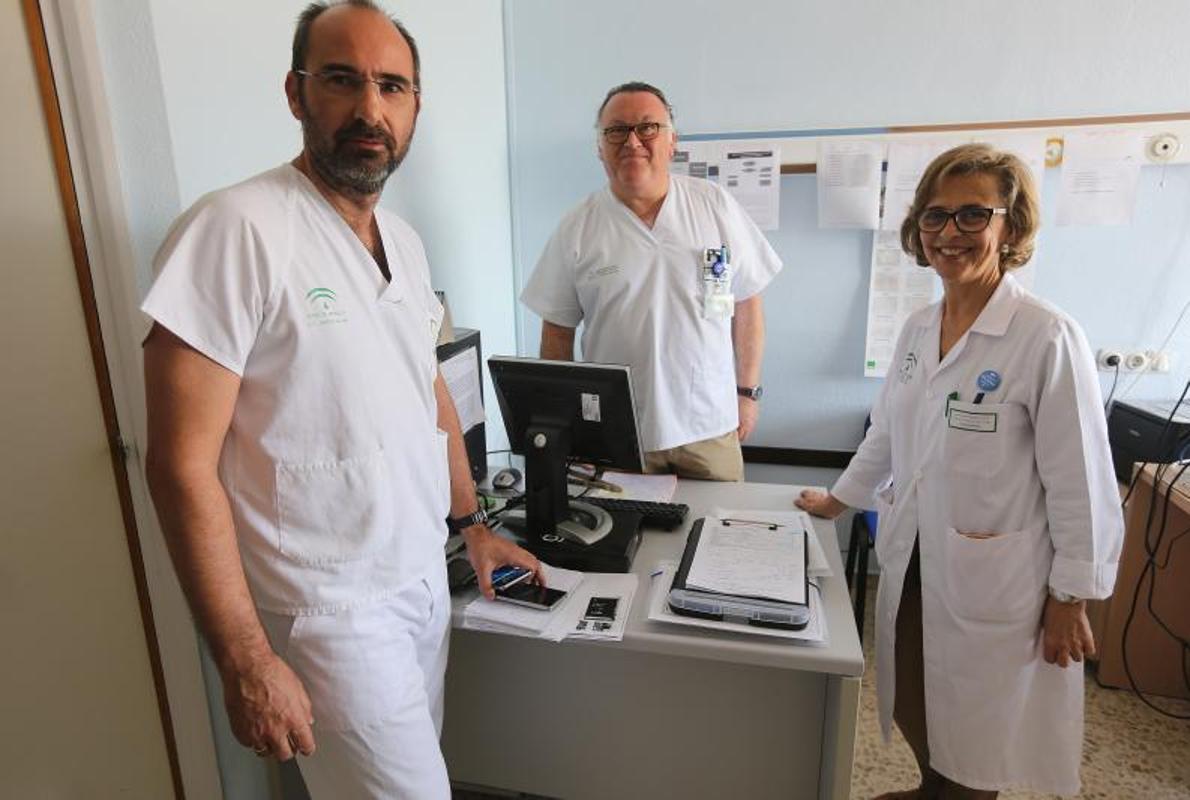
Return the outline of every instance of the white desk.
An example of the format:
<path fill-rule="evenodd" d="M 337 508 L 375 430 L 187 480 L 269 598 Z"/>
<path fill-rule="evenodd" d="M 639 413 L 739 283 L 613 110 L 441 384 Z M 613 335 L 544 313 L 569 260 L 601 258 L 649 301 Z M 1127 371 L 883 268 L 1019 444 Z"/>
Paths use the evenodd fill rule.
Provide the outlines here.
<path fill-rule="evenodd" d="M 462 610 L 474 593 L 455 598 L 447 688 L 443 748 L 452 780 L 561 798 L 848 798 L 863 657 L 854 622 L 833 524 L 816 519 L 816 530 L 834 574 L 820 580 L 828 629 L 827 646 L 805 646 L 771 638 L 702 631 L 647 620 L 650 573 L 659 559 L 679 559 L 690 523 L 713 507 L 788 509 L 800 487 L 682 481 L 675 499 L 692 507 L 686 526 L 675 532 L 646 532 L 633 566 L 641 581 L 622 643 L 550 642 L 461 629 Z"/>

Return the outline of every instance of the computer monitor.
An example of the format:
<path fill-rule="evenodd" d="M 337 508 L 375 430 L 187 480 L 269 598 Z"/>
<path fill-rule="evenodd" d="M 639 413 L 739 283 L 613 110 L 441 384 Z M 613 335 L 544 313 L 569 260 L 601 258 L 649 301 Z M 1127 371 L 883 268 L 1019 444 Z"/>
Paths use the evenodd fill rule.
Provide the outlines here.
<path fill-rule="evenodd" d="M 642 472 L 643 460 L 630 375 L 628 366 L 495 356 L 487 361 L 512 452 L 525 457 L 526 503 L 526 537 L 553 540 L 560 538 L 592 545 L 612 530 L 612 521 L 604 510 L 570 499 L 567 490 L 567 464 L 571 459 L 608 467 Z"/>

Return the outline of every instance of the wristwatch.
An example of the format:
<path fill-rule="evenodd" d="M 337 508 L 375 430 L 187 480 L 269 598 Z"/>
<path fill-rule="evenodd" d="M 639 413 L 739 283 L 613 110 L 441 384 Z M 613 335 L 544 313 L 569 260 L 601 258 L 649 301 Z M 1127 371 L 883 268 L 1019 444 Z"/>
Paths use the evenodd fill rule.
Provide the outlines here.
<path fill-rule="evenodd" d="M 1080 602 L 1083 599 L 1067 593 L 1056 590 L 1051 587 L 1049 590 L 1049 595 L 1055 600 L 1060 603 L 1068 604 Z"/>
<path fill-rule="evenodd" d="M 737 393 L 739 396 L 746 397 L 755 401 L 758 401 L 761 397 L 763 393 L 763 387 L 759 385 L 752 387 L 747 387 L 737 386 Z"/>
<path fill-rule="evenodd" d="M 488 522 L 488 516 L 486 511 L 481 508 L 476 511 L 460 517 L 449 517 L 445 520 L 449 529 L 453 534 L 473 525 L 484 523 Z"/>

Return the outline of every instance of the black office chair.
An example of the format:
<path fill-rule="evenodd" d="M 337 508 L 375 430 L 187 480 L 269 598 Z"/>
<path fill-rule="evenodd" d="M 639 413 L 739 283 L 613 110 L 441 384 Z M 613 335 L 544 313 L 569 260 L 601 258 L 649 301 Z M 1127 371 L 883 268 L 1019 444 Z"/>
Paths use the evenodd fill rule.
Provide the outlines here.
<path fill-rule="evenodd" d="M 849 591 L 853 591 L 853 606 L 856 627 L 861 644 L 863 640 L 865 607 L 866 603 L 867 575 L 869 553 L 875 542 L 878 524 L 878 515 L 873 511 L 861 511 L 853 516 L 845 565 L 845 577 Z M 870 415 L 865 418 L 863 431 L 865 436 L 871 425 Z"/>
<path fill-rule="evenodd" d="M 853 517 L 845 566 L 845 575 L 849 591 L 853 591 L 853 606 L 857 631 L 862 645 L 863 638 L 869 552 L 874 545 L 878 522 L 878 515 L 873 511 L 856 512 Z"/>

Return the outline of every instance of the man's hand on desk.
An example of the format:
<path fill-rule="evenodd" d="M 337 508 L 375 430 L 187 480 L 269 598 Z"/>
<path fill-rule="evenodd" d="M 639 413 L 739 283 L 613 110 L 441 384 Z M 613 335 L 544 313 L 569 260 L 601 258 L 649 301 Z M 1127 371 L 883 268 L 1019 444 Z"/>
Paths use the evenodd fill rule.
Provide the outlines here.
<path fill-rule="evenodd" d="M 545 583 L 540 562 L 533 555 L 509 540 L 495 534 L 486 525 L 478 524 L 463 529 L 462 533 L 466 542 L 467 554 L 477 578 L 481 594 L 491 601 L 496 597 L 491 585 L 491 574 L 496 568 L 506 565 L 522 566 L 533 571 L 533 582 L 541 584 Z"/>
<path fill-rule="evenodd" d="M 833 519 L 847 509 L 846 505 L 829 493 L 811 489 L 804 489 L 794 501 L 795 505 L 813 515 L 829 519 Z"/>
<path fill-rule="evenodd" d="M 759 402 L 751 398 L 740 396 L 738 400 L 738 408 L 739 424 L 737 430 L 738 437 L 741 442 L 745 441 L 755 428 L 759 415 Z"/>

